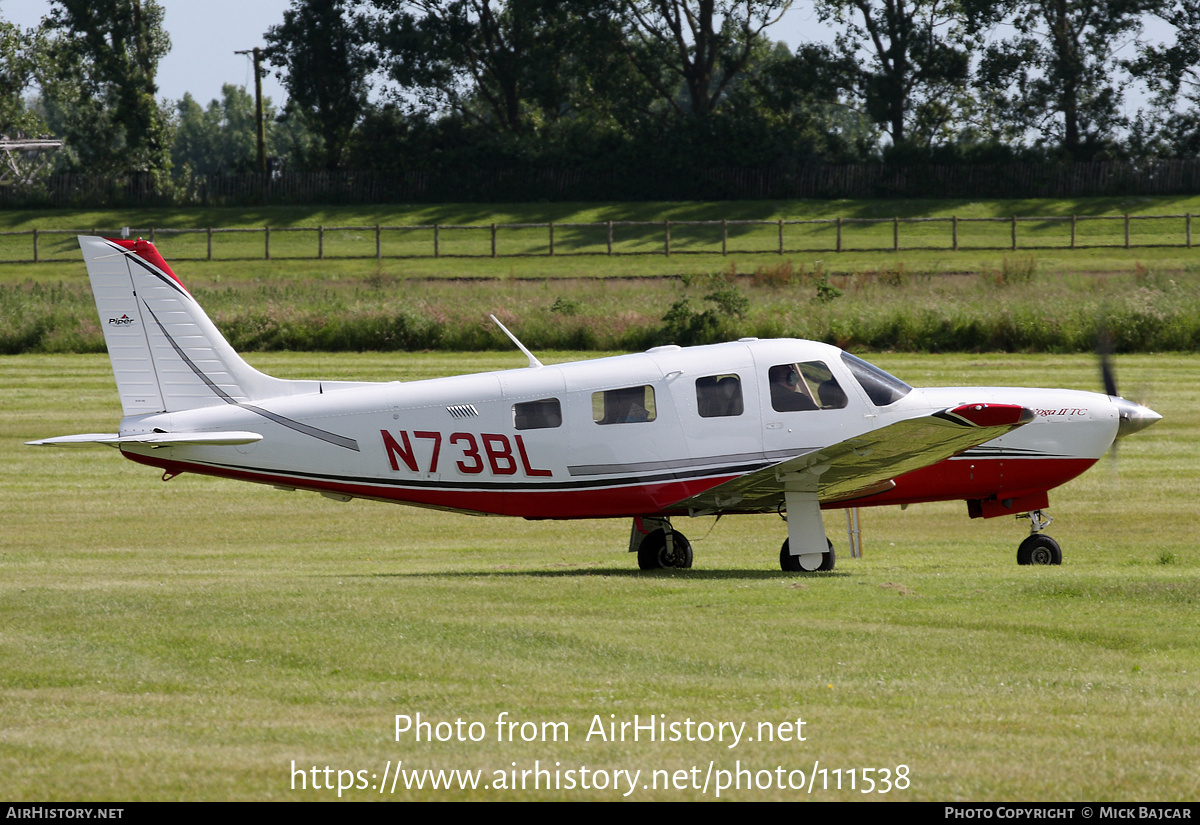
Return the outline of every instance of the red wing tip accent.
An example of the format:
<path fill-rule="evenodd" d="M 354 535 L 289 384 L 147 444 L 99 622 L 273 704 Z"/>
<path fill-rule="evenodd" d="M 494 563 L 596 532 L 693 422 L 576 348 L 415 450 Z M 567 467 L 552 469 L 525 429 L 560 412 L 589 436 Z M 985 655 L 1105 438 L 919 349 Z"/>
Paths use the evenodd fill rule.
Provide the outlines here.
<path fill-rule="evenodd" d="M 1020 405 L 1008 404 L 967 404 L 948 410 L 947 414 L 957 417 L 975 426 L 984 427 L 1017 426 L 1029 423 L 1035 418 L 1035 413 L 1031 410 Z"/>
<path fill-rule="evenodd" d="M 170 277 L 188 294 L 191 295 L 166 262 L 153 244 L 141 238 L 134 240 L 122 238 L 105 238 L 110 242 L 118 245 L 136 255 L 157 268 Z"/>

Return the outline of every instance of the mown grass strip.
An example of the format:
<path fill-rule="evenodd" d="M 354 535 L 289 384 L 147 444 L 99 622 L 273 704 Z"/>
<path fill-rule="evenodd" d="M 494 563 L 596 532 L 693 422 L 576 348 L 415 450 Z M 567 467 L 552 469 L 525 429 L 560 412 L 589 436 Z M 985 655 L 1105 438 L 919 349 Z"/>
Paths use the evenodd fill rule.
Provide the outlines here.
<path fill-rule="evenodd" d="M 337 799 L 336 791 L 292 790 L 291 764 L 382 772 L 386 759 L 416 768 L 533 769 L 532 765 L 685 771 L 696 765 L 758 769 L 910 766 L 911 787 L 884 795 L 830 789 L 813 799 L 1191 801 L 1200 793 L 1194 762 L 1200 646 L 1189 618 L 1200 601 L 1193 497 L 1200 480 L 1200 395 L 1197 356 L 1118 356 L 1122 392 L 1151 403 L 1165 419 L 1122 444 L 1118 472 L 1100 466 L 1052 495 L 1053 531 L 1067 552 L 1060 568 L 1017 568 L 1013 555 L 1024 526 L 1005 519 L 972 522 L 956 503 L 864 510 L 866 557 L 821 576 L 784 574 L 774 568 L 783 526 L 776 516 L 683 520 L 697 548 L 695 570 L 642 574 L 623 551 L 626 522 L 535 522 L 476 518 L 362 502 L 339 504 L 314 496 L 185 475 L 168 483 L 110 450 L 48 450 L 23 447 L 30 437 L 109 429 L 121 414 L 106 357 L 29 355 L 0 358 L 6 386 L 0 423 L 0 711 L 5 721 L 0 760 L 9 799 L 41 801 L 167 799 Z M 914 384 L 1098 386 L 1091 356 L 893 355 L 874 360 Z M 257 368 L 288 377 L 400 380 L 525 364 L 519 353 L 406 354 L 264 354 L 251 356 Z M 593 721 L 631 720 L 633 715 L 749 723 L 806 720 L 805 742 L 608 742 L 584 738 Z M 418 713 L 440 720 L 566 722 L 572 735 L 566 742 L 395 742 L 394 715 Z M 349 799 L 618 799 L 613 790 L 436 791 L 355 791 Z M 702 799 L 697 791 L 638 788 L 632 799 Z M 796 800 L 792 791 L 742 789 L 723 798 Z M 845 542 L 841 513 L 827 513 L 826 528 L 840 548 Z M 573 353 L 543 353 L 546 362 L 578 357 Z"/>

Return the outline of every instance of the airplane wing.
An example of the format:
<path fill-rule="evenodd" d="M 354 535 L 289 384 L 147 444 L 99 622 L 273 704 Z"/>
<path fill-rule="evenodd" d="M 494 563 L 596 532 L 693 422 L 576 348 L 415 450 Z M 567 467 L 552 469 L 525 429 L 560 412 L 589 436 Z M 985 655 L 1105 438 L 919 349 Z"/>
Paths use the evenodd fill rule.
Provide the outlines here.
<path fill-rule="evenodd" d="M 939 462 L 973 446 L 989 441 L 1033 420 L 1034 412 L 1018 405 L 998 404 L 970 404 L 894 423 L 733 479 L 681 502 L 695 514 L 735 509 L 764 510 L 776 507 L 782 502 L 784 488 L 815 492 L 821 502 L 838 501 L 882 492 L 894 486 L 892 479 L 911 471 Z"/>
<path fill-rule="evenodd" d="M 244 445 L 262 440 L 262 435 L 246 431 L 233 431 L 229 432 L 204 432 L 176 433 L 154 432 L 121 437 L 118 433 L 93 433 L 65 436 L 25 442 L 28 446 L 85 446 L 95 444 L 101 444 L 118 447 L 123 444 L 144 444 L 152 446 L 205 445 Z"/>

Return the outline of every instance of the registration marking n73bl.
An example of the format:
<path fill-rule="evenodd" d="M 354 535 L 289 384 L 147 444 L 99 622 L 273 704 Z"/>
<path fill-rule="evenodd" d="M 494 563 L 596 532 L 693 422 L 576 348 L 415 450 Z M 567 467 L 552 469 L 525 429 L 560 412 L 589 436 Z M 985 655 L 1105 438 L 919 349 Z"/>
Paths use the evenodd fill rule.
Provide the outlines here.
<path fill-rule="evenodd" d="M 506 434 L 454 432 L 447 437 L 436 431 L 412 431 L 398 430 L 399 439 L 385 428 L 380 433 L 392 470 L 400 472 L 402 463 L 411 472 L 421 472 L 413 441 L 427 441 L 430 445 L 427 473 L 437 473 L 444 440 L 452 449 L 451 459 L 458 471 L 465 474 L 480 474 L 487 471 L 496 476 L 513 476 L 521 472 L 528 477 L 552 477 L 552 470 L 532 467 L 522 435 L 514 435 L 511 441 Z"/>

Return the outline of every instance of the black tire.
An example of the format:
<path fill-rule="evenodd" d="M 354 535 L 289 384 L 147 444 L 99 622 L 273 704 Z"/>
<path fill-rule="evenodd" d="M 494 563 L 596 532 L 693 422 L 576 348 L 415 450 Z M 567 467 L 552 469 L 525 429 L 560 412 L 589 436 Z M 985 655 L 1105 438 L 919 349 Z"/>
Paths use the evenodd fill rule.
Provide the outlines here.
<path fill-rule="evenodd" d="M 1017 560 L 1019 565 L 1059 565 L 1062 561 L 1062 554 L 1061 549 L 1057 542 L 1048 536 L 1040 534 L 1028 536 L 1020 545 L 1017 552 Z"/>
<path fill-rule="evenodd" d="M 790 540 L 785 540 L 780 550 L 780 561 L 781 569 L 786 572 L 811 572 L 830 571 L 834 569 L 836 562 L 836 555 L 831 541 L 827 538 L 828 553 L 824 554 L 820 565 L 813 571 L 806 571 L 800 566 L 799 557 L 789 554 Z"/>
<path fill-rule="evenodd" d="M 693 552 L 691 544 L 684 535 L 677 531 L 672 531 L 673 552 L 668 552 L 665 529 L 657 529 L 645 536 L 638 549 L 638 557 L 639 569 L 650 570 L 670 568 L 685 569 L 691 568 L 693 560 Z"/>

